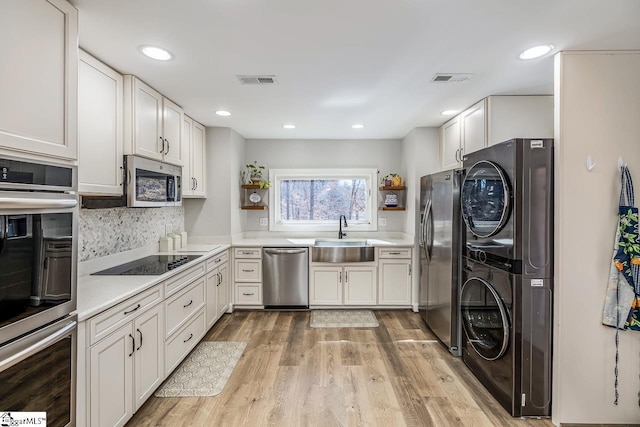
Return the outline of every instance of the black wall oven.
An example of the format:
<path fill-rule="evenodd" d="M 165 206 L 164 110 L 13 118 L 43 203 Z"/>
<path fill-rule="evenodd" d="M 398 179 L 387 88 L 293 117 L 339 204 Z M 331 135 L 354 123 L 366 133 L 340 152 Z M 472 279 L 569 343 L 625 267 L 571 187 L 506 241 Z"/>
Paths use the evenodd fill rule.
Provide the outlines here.
<path fill-rule="evenodd" d="M 0 385 L 0 411 L 47 412 L 47 426 L 74 425 L 76 332 L 76 317 L 71 314 L 76 308 L 78 205 L 76 167 L 43 163 L 4 157 L 0 159 Z"/>

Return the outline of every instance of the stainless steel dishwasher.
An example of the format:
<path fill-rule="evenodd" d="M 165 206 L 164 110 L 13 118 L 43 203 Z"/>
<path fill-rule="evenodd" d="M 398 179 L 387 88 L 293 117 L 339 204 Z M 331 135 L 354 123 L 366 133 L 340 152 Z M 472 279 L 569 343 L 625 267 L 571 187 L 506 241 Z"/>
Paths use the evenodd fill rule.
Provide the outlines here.
<path fill-rule="evenodd" d="M 265 247 L 262 254 L 263 266 L 263 303 L 265 308 L 308 308 L 309 281 L 308 270 L 308 248 L 281 248 Z"/>

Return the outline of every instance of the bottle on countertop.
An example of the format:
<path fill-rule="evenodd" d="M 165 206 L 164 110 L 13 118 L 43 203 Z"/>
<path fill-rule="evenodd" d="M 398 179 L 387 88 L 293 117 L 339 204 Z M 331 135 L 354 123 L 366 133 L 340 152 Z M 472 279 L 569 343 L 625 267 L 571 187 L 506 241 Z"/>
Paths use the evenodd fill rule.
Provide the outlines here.
<path fill-rule="evenodd" d="M 173 239 L 165 236 L 160 238 L 160 252 L 169 252 L 173 250 Z"/>
<path fill-rule="evenodd" d="M 186 231 L 182 231 L 181 233 L 180 231 L 181 239 L 181 245 L 183 248 L 187 246 L 188 244 L 188 240 L 187 233 Z"/>
<path fill-rule="evenodd" d="M 181 240 L 181 235 L 179 234 L 172 233 L 167 236 L 167 237 L 173 240 L 173 249 L 176 250 L 181 248 L 182 247 Z"/>

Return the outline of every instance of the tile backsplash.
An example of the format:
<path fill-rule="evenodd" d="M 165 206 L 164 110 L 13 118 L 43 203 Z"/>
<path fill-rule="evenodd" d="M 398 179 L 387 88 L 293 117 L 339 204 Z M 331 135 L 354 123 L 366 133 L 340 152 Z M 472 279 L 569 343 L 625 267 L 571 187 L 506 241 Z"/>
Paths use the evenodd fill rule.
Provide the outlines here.
<path fill-rule="evenodd" d="M 79 261 L 85 261 L 92 259 L 146 246 L 158 242 L 161 236 L 165 234 L 166 225 L 170 224 L 174 232 L 184 230 L 184 207 L 144 208 L 122 208 L 100 209 L 80 209 L 79 216 Z"/>

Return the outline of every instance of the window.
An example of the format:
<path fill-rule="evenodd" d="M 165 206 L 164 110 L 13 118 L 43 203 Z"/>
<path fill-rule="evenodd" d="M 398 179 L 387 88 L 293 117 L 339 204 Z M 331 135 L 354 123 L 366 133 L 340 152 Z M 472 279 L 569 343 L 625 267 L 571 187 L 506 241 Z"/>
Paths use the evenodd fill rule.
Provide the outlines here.
<path fill-rule="evenodd" d="M 374 187 L 377 177 L 377 170 L 373 169 L 272 169 L 269 174 L 273 189 L 270 193 L 270 231 L 337 231 L 340 215 L 346 215 L 349 230 L 364 231 L 376 230 L 377 218 L 376 202 L 377 192 Z"/>

